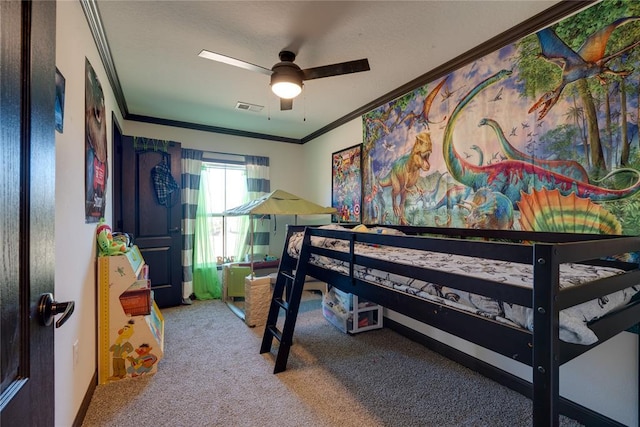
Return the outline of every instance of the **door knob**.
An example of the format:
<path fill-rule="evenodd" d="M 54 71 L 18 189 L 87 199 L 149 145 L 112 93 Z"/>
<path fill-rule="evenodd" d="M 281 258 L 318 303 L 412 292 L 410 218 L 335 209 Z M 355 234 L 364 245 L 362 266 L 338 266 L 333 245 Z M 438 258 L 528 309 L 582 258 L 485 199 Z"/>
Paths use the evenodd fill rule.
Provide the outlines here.
<path fill-rule="evenodd" d="M 56 322 L 55 327 L 58 328 L 64 324 L 70 317 L 73 313 L 75 304 L 74 301 L 62 302 L 54 301 L 52 293 L 45 293 L 41 295 L 38 306 L 38 312 L 41 324 L 48 327 L 53 321 L 55 316 L 59 314 L 63 314 Z"/>

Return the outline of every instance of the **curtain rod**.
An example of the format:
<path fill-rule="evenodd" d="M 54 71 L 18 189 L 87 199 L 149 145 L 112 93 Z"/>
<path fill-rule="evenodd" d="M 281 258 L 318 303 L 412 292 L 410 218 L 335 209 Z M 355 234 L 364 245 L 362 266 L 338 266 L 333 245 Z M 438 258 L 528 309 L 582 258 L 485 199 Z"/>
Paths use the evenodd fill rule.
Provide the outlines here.
<path fill-rule="evenodd" d="M 240 154 L 232 153 L 222 152 L 207 150 L 199 150 L 202 151 L 204 153 L 216 154 L 233 155 L 244 156 L 244 154 Z"/>
<path fill-rule="evenodd" d="M 203 159 L 206 158 L 206 154 L 215 155 L 230 156 L 228 157 L 243 158 L 240 160 L 244 161 L 245 154 L 237 154 L 231 153 L 219 152 L 207 150 L 199 150 L 203 152 Z"/>

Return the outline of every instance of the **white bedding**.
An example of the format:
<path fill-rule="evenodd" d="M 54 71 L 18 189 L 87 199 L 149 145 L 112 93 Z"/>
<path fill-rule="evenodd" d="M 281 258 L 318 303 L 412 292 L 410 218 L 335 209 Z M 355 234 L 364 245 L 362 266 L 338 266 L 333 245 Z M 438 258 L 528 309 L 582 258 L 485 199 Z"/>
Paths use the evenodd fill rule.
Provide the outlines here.
<path fill-rule="evenodd" d="M 421 281 L 416 279 L 354 265 L 354 274 L 357 278 L 388 287 L 420 297 L 533 331 L 533 314 L 531 308 L 496 301 L 486 297 Z M 436 252 L 429 252 L 393 247 L 379 247 L 363 244 L 356 244 L 356 253 L 397 263 L 445 270 L 449 272 L 532 288 L 533 278 L 533 266 L 528 264 L 523 264 Z M 588 345 L 597 342 L 597 336 L 587 327 L 587 323 L 621 307 L 628 303 L 632 296 L 640 290 L 640 286 L 636 286 L 560 311 L 560 339 L 567 342 Z M 563 288 L 622 273 L 622 270 L 611 268 L 568 263 L 560 265 L 560 287 Z M 349 265 L 326 257 L 313 255 L 310 263 L 349 275 Z M 344 252 L 350 251 L 347 240 L 313 237 L 311 244 Z M 290 238 L 288 254 L 297 258 L 302 245 L 303 233 L 297 233 Z M 337 225 L 331 225 L 324 228 L 345 229 Z"/>

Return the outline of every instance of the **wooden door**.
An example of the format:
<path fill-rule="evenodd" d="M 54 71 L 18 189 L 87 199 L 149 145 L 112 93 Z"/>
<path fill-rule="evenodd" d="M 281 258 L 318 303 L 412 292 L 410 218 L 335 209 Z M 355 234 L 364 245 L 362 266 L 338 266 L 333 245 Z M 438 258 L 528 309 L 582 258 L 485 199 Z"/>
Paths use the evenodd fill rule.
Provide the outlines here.
<path fill-rule="evenodd" d="M 54 253 L 55 135 L 54 103 L 55 97 L 55 36 L 56 6 L 54 1 L 34 2 L 0 1 L 0 70 L 0 156 L 2 160 L 0 171 L 0 219 L 2 223 L 0 235 L 0 296 L 1 335 L 0 342 L 0 425 L 54 426 L 54 327 L 41 325 L 39 321 L 38 306 L 40 294 L 53 292 L 55 267 Z"/>
<path fill-rule="evenodd" d="M 117 135 L 118 129 L 114 127 L 114 174 L 119 177 L 114 179 L 114 230 L 133 234 L 134 240 L 149 267 L 151 284 L 155 300 L 160 308 L 182 304 L 182 278 L 181 255 L 182 248 L 181 225 L 181 210 L 180 189 L 171 195 L 169 206 L 159 204 L 151 176 L 152 169 L 166 159 L 170 162 L 171 174 L 179 186 L 181 181 L 181 147 L 179 143 L 138 138 L 135 144 L 132 136 Z"/>

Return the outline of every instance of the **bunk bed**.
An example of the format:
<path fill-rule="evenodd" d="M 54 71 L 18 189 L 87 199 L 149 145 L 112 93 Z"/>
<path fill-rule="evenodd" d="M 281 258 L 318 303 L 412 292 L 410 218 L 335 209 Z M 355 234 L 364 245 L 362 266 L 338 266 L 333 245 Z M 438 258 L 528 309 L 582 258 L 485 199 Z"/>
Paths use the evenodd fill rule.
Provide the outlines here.
<path fill-rule="evenodd" d="M 637 263 L 626 261 L 628 254 L 640 251 L 640 237 L 600 235 L 396 226 L 392 227 L 369 227 L 366 232 L 360 232 L 337 225 L 322 227 L 289 227 L 268 316 L 260 353 L 270 352 L 274 337 L 279 343 L 275 360 L 274 374 L 285 370 L 304 282 L 304 276 L 308 275 L 346 292 L 351 293 L 532 367 L 533 383 L 526 394 L 533 399 L 533 419 L 536 426 L 558 426 L 560 412 L 580 421 L 616 425 L 616 421 L 559 397 L 559 367 L 638 323 L 640 316 L 640 293 L 640 270 Z M 282 310 L 285 314 L 282 328 L 277 322 Z M 505 271 L 513 271 L 513 277 L 508 277 Z M 392 251 L 391 257 L 381 254 Z"/>

